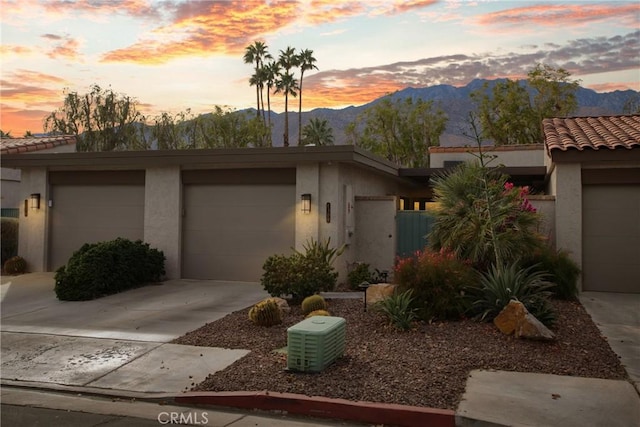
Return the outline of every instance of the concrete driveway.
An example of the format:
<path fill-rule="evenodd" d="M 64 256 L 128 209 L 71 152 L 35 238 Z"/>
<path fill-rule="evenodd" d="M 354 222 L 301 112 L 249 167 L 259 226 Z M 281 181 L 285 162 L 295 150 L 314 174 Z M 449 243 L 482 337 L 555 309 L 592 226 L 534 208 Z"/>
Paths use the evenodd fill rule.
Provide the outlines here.
<path fill-rule="evenodd" d="M 73 302 L 61 302 L 55 297 L 53 273 L 33 273 L 24 275 L 3 277 L 1 287 L 1 374 L 3 382 L 50 384 L 136 392 L 180 392 L 205 379 L 208 374 L 224 368 L 249 352 L 248 351 L 198 347 L 168 344 L 171 340 L 229 313 L 250 306 L 268 295 L 257 283 L 182 280 L 172 280 L 91 301 Z"/>

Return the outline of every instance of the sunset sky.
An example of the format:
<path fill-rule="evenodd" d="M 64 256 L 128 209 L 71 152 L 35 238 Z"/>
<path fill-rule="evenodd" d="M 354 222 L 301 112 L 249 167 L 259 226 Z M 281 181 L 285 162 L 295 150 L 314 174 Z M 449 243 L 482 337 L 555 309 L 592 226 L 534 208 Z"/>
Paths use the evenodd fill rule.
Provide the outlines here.
<path fill-rule="evenodd" d="M 475 78 L 522 78 L 539 62 L 568 69 L 584 86 L 602 92 L 623 89 L 640 90 L 640 1 L 491 1 L 379 0 L 357 1 L 307 0 L 262 1 L 94 0 L 1 0 L 1 70 L 0 129 L 20 137 L 25 131 L 42 132 L 42 119 L 62 104 L 65 89 L 85 94 L 93 83 L 137 99 L 141 110 L 151 117 L 164 111 L 175 113 L 189 108 L 195 113 L 210 112 L 216 104 L 237 109 L 255 107 L 255 90 L 247 84 L 253 68 L 242 61 L 245 47 L 257 40 L 265 41 L 274 57 L 288 46 L 313 50 L 319 70 L 304 73 L 303 110 L 321 107 L 338 108 L 362 104 L 399 89 L 440 84 L 464 85 Z M 274 97 L 274 110 L 283 111 L 282 97 Z M 289 107 L 297 111 L 297 99 Z"/>

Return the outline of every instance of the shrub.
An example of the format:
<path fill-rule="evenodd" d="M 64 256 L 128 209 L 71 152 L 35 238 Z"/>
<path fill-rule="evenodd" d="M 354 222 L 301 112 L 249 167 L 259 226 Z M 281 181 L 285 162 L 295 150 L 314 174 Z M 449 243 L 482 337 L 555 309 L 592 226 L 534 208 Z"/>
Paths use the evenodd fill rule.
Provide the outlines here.
<path fill-rule="evenodd" d="M 485 166 L 483 162 L 462 164 L 448 174 L 437 177 L 434 181 L 434 199 L 438 204 L 438 208 L 434 211 L 435 221 L 429 237 L 432 246 L 435 250 L 446 249 L 454 252 L 458 258 L 471 260 L 476 266 L 484 270 L 493 264 L 501 265 L 515 262 L 535 250 L 541 244 L 542 238 L 536 231 L 540 217 L 525 198 L 529 190 L 515 188 L 507 182 L 507 177 Z"/>
<path fill-rule="evenodd" d="M 4 265 L 7 260 L 17 255 L 18 251 L 18 242 L 19 220 L 16 218 L 8 218 L 2 217 L 0 225 L 0 235 L 1 240 L 0 244 L 1 258 L 1 264 Z"/>
<path fill-rule="evenodd" d="M 347 279 L 350 289 L 355 290 L 359 290 L 359 286 L 364 282 L 371 283 L 373 282 L 373 275 L 369 269 L 369 264 L 365 263 L 359 263 L 353 270 L 348 273 Z"/>
<path fill-rule="evenodd" d="M 411 329 L 413 321 L 416 319 L 416 309 L 412 307 L 413 300 L 412 291 L 409 290 L 404 292 L 397 292 L 377 303 L 375 307 L 379 310 L 386 316 L 390 323 L 400 330 L 405 331 Z"/>
<path fill-rule="evenodd" d="M 302 302 L 301 307 L 303 314 L 308 314 L 313 311 L 322 310 L 327 310 L 327 304 L 323 297 L 316 294 L 317 295 L 312 295 L 305 298 Z"/>
<path fill-rule="evenodd" d="M 477 279 L 476 274 L 468 262 L 459 261 L 451 252 L 444 251 L 436 252 L 426 249 L 422 252 L 418 251 L 413 256 L 398 260 L 395 269 L 394 277 L 400 291 L 412 291 L 415 298 L 415 305 L 418 317 L 426 321 L 430 321 L 435 318 L 444 319 L 454 319 L 459 318 L 469 309 L 469 303 L 464 297 L 465 288 L 475 283 Z"/>
<path fill-rule="evenodd" d="M 5 273 L 10 274 L 22 274 L 26 272 L 26 262 L 21 256 L 15 256 L 10 258 L 5 262 L 3 266 Z"/>
<path fill-rule="evenodd" d="M 292 299 L 299 301 L 318 292 L 331 290 L 335 287 L 338 274 L 331 264 L 342 251 L 330 248 L 328 239 L 323 245 L 313 241 L 305 246 L 305 253 L 296 252 L 290 256 L 278 255 L 273 255 L 267 258 L 263 267 L 264 272 L 261 278 L 261 283 L 266 291 L 273 297 L 291 295 Z"/>
<path fill-rule="evenodd" d="M 568 300 L 576 300 L 578 293 L 577 281 L 581 271 L 577 264 L 569 257 L 568 253 L 562 250 L 556 250 L 548 245 L 543 245 L 530 256 L 522 262 L 523 267 L 537 266 L 536 270 L 549 273 L 549 281 L 553 284 L 549 289 L 555 297 Z"/>
<path fill-rule="evenodd" d="M 84 245 L 73 254 L 66 265 L 57 270 L 55 277 L 55 291 L 58 298 L 62 300 L 89 300 L 116 293 L 152 282 L 159 281 L 164 274 L 164 254 L 139 240 L 135 242 L 122 238 L 118 238 L 114 240 Z"/>
<path fill-rule="evenodd" d="M 553 309 L 547 300 L 552 293 L 548 290 L 552 285 L 547 279 L 548 275 L 540 271 L 538 265 L 526 268 L 520 268 L 516 263 L 505 267 L 500 268 L 493 266 L 486 272 L 481 275 L 479 287 L 469 289 L 469 297 L 472 302 L 472 310 L 478 319 L 492 321 L 511 300 L 517 300 L 524 304 L 528 311 L 547 326 L 551 326 L 555 319 Z"/>

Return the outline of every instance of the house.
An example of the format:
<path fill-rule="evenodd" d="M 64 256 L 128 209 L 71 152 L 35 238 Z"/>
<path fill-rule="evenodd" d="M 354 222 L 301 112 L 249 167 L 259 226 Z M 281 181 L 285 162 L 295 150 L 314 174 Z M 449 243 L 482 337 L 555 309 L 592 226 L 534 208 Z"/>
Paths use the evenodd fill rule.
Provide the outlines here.
<path fill-rule="evenodd" d="M 72 135 L 62 135 L 58 136 L 36 137 L 14 138 L 0 138 L 0 153 L 3 157 L 8 154 L 24 153 L 25 154 L 37 152 L 41 153 L 48 152 L 70 152 L 75 151 L 76 137 Z M 0 206 L 2 209 L 3 215 L 10 212 L 12 216 L 15 210 L 20 208 L 20 204 L 23 202 L 20 192 L 20 186 L 21 174 L 20 170 L 2 167 L 0 170 L 0 179 L 1 190 Z"/>
<path fill-rule="evenodd" d="M 640 292 L 640 115 L 563 118 L 544 119 L 543 124 L 545 152 L 548 180 L 548 194 L 555 196 L 555 241 L 557 247 L 565 249 L 582 268 L 582 291 Z"/>
<path fill-rule="evenodd" d="M 380 270 L 391 270 L 402 236 L 396 221 L 400 210 L 424 210 L 432 197 L 429 179 L 457 162 L 473 158 L 478 148 L 456 147 L 432 147 L 430 168 L 405 169 L 355 146 L 345 146 L 194 150 L 8 154 L 3 156 L 3 167 L 22 169 L 20 200 L 36 198 L 42 201 L 21 211 L 20 254 L 28 261 L 31 271 L 52 271 L 65 264 L 73 252 L 85 243 L 122 237 L 140 239 L 165 252 L 167 277 L 245 281 L 259 281 L 264 261 L 269 255 L 303 249 L 306 241 L 331 239 L 333 247 L 346 247 L 336 266 L 343 280 L 351 264 L 363 261 Z M 544 144 L 510 147 L 485 147 L 487 154 L 498 156 L 495 161 L 516 185 L 530 185 L 538 192 L 529 198 L 544 217 L 542 230 L 557 247 L 566 250 L 583 270 L 581 289 L 620 292 L 640 292 L 640 115 L 626 116 L 548 119 L 543 122 Z"/>
<path fill-rule="evenodd" d="M 117 238 L 141 239 L 165 253 L 167 277 L 178 278 L 259 281 L 265 259 L 271 254 L 290 253 L 292 247 L 301 250 L 309 239 L 321 240 L 330 239 L 333 246 L 347 248 L 335 267 L 343 276 L 350 264 L 364 259 L 380 270 L 393 268 L 395 241 L 395 215 L 399 196 L 416 185 L 412 181 L 400 176 L 398 166 L 354 146 L 330 146 L 326 147 L 286 147 L 238 149 L 98 152 L 84 152 L 3 156 L 3 166 L 22 169 L 21 195 L 25 200 L 33 195 L 41 200 L 37 208 L 25 209 L 20 215 L 19 253 L 27 260 L 32 271 L 52 271 L 65 264 L 72 253 L 85 243 Z"/>

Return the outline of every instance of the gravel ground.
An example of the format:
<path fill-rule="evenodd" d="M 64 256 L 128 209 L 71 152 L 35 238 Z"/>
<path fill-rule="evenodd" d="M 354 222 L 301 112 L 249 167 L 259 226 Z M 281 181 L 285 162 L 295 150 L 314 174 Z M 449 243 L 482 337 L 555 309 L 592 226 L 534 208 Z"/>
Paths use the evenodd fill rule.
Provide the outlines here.
<path fill-rule="evenodd" d="M 286 356 L 273 351 L 286 346 L 286 328 L 304 319 L 299 308 L 294 306 L 282 325 L 266 328 L 253 325 L 247 318 L 248 309 L 238 311 L 178 338 L 174 343 L 251 350 L 250 354 L 224 370 L 211 375 L 193 389 L 213 391 L 263 390 L 357 400 L 393 403 L 455 410 L 461 398 L 469 372 L 474 369 L 490 369 L 624 380 L 627 376 L 617 357 L 579 302 L 554 301 L 558 317 L 555 342 L 529 341 L 501 334 L 492 324 L 472 321 L 421 323 L 412 331 L 400 332 L 388 325 L 380 314 L 370 311 L 364 313 L 361 300 L 337 300 L 328 300 L 331 315 L 346 318 L 346 354 L 320 374 L 286 372 Z"/>

